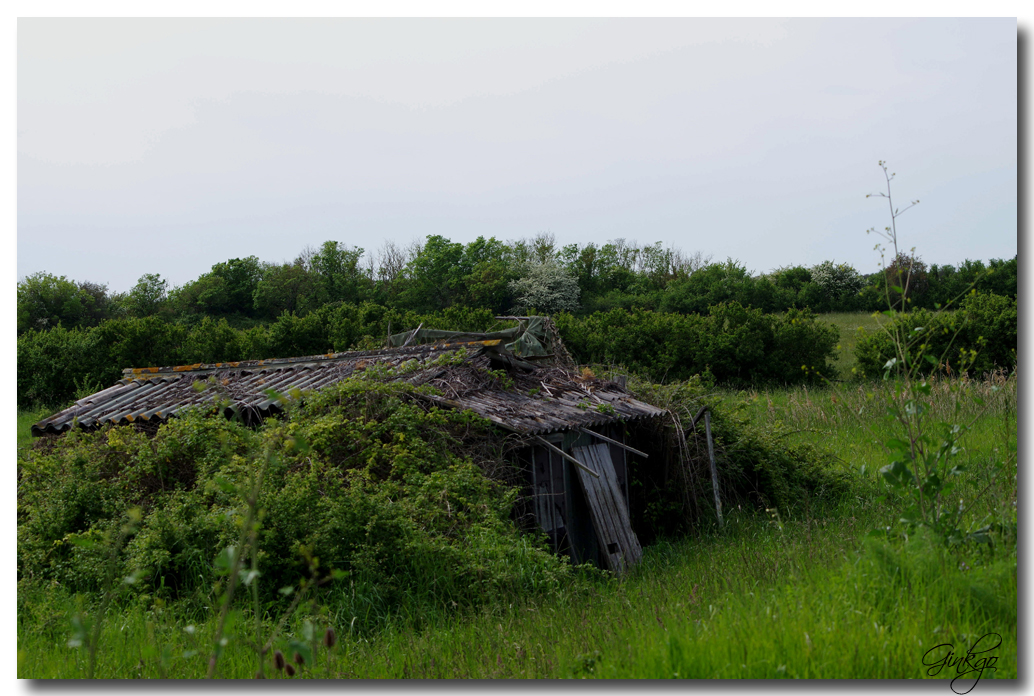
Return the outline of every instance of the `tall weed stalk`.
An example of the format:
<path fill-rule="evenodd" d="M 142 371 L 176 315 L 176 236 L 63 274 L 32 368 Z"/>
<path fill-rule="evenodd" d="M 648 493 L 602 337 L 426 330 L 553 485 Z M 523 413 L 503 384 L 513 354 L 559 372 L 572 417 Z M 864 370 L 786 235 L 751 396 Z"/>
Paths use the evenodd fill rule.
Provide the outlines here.
<path fill-rule="evenodd" d="M 897 264 L 894 279 L 882 260 L 885 271 L 885 294 L 888 307 L 878 319 L 881 329 L 890 338 L 895 354 L 883 367 L 883 378 L 892 388 L 885 391 L 886 420 L 891 436 L 884 440 L 891 461 L 879 471 L 887 483 L 904 494 L 907 500 L 897 524 L 888 526 L 876 534 L 891 533 L 895 525 L 906 538 L 919 527 L 929 528 L 944 544 L 953 545 L 968 541 L 990 543 L 992 526 L 985 519 L 980 527 L 970 522 L 968 513 L 977 500 L 965 501 L 953 494 L 967 470 L 960 460 L 962 438 L 969 428 L 962 415 L 965 402 L 974 401 L 983 410 L 984 402 L 969 389 L 967 380 L 953 380 L 946 391 L 935 393 L 933 380 L 926 376 L 930 371 L 949 364 L 949 353 L 962 326 L 957 328 L 941 354 L 933 354 L 929 346 L 927 327 L 911 327 L 897 320 L 908 305 L 913 266 Z M 868 195 L 887 199 L 890 211 L 890 225 L 881 231 L 870 229 L 892 246 L 895 260 L 901 258 L 896 222 L 899 216 L 920 202 L 916 199 L 903 209 L 894 208 L 891 186 L 894 175 L 881 160 L 887 190 Z M 963 374 L 977 356 L 974 351 L 960 351 L 955 367 Z M 948 412 L 943 420 L 932 418 L 935 410 L 945 410 L 935 402 L 942 399 L 948 401 Z M 997 458 L 992 465 L 1003 474 L 1007 466 Z M 976 494 L 978 500 L 992 485 L 992 481 Z M 884 247 L 879 243 L 876 248 L 884 259 Z"/>

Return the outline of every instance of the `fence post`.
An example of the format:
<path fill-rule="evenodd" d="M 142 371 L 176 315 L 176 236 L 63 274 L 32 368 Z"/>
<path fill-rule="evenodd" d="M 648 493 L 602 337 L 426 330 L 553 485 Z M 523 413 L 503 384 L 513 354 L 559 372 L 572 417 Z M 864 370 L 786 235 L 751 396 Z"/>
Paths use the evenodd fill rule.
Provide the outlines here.
<path fill-rule="evenodd" d="M 719 486 L 713 445 L 710 424 L 710 414 L 709 410 L 705 410 L 704 414 L 706 434 L 712 479 L 719 528 L 724 528 L 724 523 L 720 499 Z"/>

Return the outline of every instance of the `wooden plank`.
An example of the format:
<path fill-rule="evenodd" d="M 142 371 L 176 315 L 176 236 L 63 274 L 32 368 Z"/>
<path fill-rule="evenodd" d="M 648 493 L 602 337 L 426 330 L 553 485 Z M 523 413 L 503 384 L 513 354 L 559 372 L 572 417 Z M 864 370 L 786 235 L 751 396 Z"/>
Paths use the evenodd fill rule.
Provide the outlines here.
<path fill-rule="evenodd" d="M 591 478 L 578 469 L 589 505 L 594 527 L 601 545 L 601 554 L 610 570 L 620 575 L 641 560 L 642 550 L 637 538 L 631 528 L 628 512 L 618 482 L 607 444 L 602 443 L 586 447 L 576 447 L 572 449 L 573 456 L 601 473 L 598 479 Z"/>
<path fill-rule="evenodd" d="M 625 496 L 612 461 L 603 462 L 608 472 L 608 483 L 611 489 L 611 496 L 616 513 L 622 522 L 621 528 L 627 543 L 626 561 L 631 565 L 637 564 L 642 555 L 641 547 L 630 525 L 630 516 Z M 608 455 L 610 450 L 604 450 Z"/>
<path fill-rule="evenodd" d="M 601 493 L 605 488 L 605 481 L 596 480 L 584 485 L 586 497 L 589 503 L 590 511 L 600 550 L 605 566 L 617 574 L 621 574 L 625 570 L 620 553 L 620 543 L 613 515 Z M 587 448 L 574 448 L 583 450 L 579 459 L 583 459 L 591 466 L 599 466 L 598 460 L 595 456 L 595 448 L 591 446 Z"/>
<path fill-rule="evenodd" d="M 612 517 L 617 525 L 615 529 L 620 539 L 621 547 L 626 550 L 624 557 L 625 565 L 630 566 L 638 562 L 641 555 L 641 548 L 630 526 L 628 510 L 612 461 L 609 457 L 609 449 L 599 449 L 597 453 L 598 467 L 607 472 L 605 476 L 609 489 L 608 504 L 611 510 Z"/>
<path fill-rule="evenodd" d="M 630 545 L 617 503 L 618 499 L 614 496 L 613 475 L 612 462 L 609 457 L 609 449 L 595 448 L 591 455 L 594 466 L 608 474 L 601 476 L 601 481 L 597 482 L 596 493 L 601 505 L 607 530 L 603 535 L 607 538 L 606 549 L 611 559 L 613 566 L 618 573 L 622 573 L 630 567 L 628 560 L 622 552 L 628 549 Z"/>

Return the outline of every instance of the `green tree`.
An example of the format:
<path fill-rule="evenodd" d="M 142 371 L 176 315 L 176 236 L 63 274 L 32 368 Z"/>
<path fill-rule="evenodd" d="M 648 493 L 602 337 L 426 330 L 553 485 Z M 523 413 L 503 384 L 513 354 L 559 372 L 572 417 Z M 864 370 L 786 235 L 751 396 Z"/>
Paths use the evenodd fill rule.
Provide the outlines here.
<path fill-rule="evenodd" d="M 264 266 L 261 280 L 257 283 L 253 298 L 255 310 L 259 316 L 269 319 L 275 319 L 284 312 L 294 312 L 300 310 L 313 290 L 313 278 L 299 260 L 290 264 L 270 264 Z"/>
<path fill-rule="evenodd" d="M 258 259 L 252 256 L 242 259 L 232 259 L 224 263 L 217 263 L 212 268 L 212 274 L 224 281 L 223 289 L 224 295 L 220 298 L 223 304 L 212 303 L 214 311 L 228 314 L 238 313 L 250 316 L 253 312 L 253 299 L 255 290 L 261 278 L 261 265 Z"/>
<path fill-rule="evenodd" d="M 323 305 L 338 301 L 359 302 L 368 296 L 372 281 L 362 270 L 359 263 L 364 252 L 363 248 L 346 246 L 336 241 L 325 241 L 309 260 L 309 270 L 312 280 L 312 294 L 307 298 L 306 307 L 311 310 Z"/>
<path fill-rule="evenodd" d="M 493 238 L 480 237 L 465 246 L 461 263 L 461 270 L 463 274 L 460 285 L 461 291 L 457 299 L 461 304 L 475 308 L 488 308 L 495 312 L 505 312 L 510 306 L 510 296 L 509 283 L 517 277 L 517 266 L 513 263 L 511 249 L 501 242 Z"/>
<path fill-rule="evenodd" d="M 141 276 L 136 284 L 130 292 L 127 302 L 129 311 L 133 316 L 140 317 L 156 315 L 168 299 L 168 282 L 158 274 L 149 274 Z"/>
<path fill-rule="evenodd" d="M 464 246 L 459 243 L 454 243 L 439 235 L 427 236 L 421 251 L 407 264 L 406 271 L 408 285 L 399 297 L 403 306 L 418 312 L 432 312 L 441 310 L 451 305 L 462 291 Z"/>
<path fill-rule="evenodd" d="M 179 311 L 184 314 L 195 313 L 226 316 L 235 314 L 249 317 L 254 315 L 254 294 L 262 275 L 262 268 L 258 258 L 251 256 L 244 259 L 233 259 L 213 265 L 211 271 L 202 275 L 196 280 L 176 289 L 170 298 Z"/>
<path fill-rule="evenodd" d="M 44 330 L 59 325 L 69 328 L 80 325 L 88 313 L 88 308 L 92 300 L 88 293 L 83 293 L 78 285 L 63 276 L 58 277 L 45 272 L 39 272 L 27 277 L 17 284 L 17 314 L 19 334 L 30 329 Z"/>

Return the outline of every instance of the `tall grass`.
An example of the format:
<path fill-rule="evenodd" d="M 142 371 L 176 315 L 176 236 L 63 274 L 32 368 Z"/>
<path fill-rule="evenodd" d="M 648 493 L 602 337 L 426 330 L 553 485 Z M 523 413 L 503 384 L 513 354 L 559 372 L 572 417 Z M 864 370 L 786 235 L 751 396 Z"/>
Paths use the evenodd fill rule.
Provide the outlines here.
<path fill-rule="evenodd" d="M 835 389 L 802 388 L 724 393 L 727 406 L 735 403 L 754 421 L 795 438 L 829 447 L 855 481 L 854 494 L 821 518 L 782 520 L 776 511 L 766 518 L 735 508 L 729 511 L 724 533 L 660 543 L 645 549 L 643 563 L 621 582 L 587 572 L 553 594 L 530 599 L 508 596 L 461 614 L 368 616 L 360 599 L 372 590 L 342 584 L 300 605 L 283 629 L 284 641 L 311 641 L 312 627 L 333 627 L 339 639 L 333 647 L 313 644 L 312 657 L 295 677 L 357 678 L 922 678 L 931 676 L 922 656 L 936 645 L 950 643 L 959 655 L 988 632 L 1002 636 L 994 672 L 986 671 L 982 678 L 1017 678 L 1017 583 L 1015 538 L 999 537 L 996 545 L 949 548 L 920 534 L 904 546 L 866 538 L 867 533 L 891 520 L 899 503 L 884 494 L 876 472 L 886 459 L 882 384 Z M 159 599 L 144 595 L 110 610 L 100 637 L 96 673 L 103 678 L 194 678 L 203 676 L 218 627 L 212 608 L 164 605 Z M 1016 379 L 1000 375 L 989 381 L 936 379 L 933 390 L 966 389 L 980 400 L 964 399 L 962 416 L 973 425 L 962 443 L 971 472 L 958 494 L 967 498 L 991 483 L 974 514 L 998 514 L 1016 503 L 1015 477 L 995 476 L 989 461 L 1007 448 L 1016 431 Z M 88 674 L 88 655 L 69 644 L 69 617 L 93 610 L 96 598 L 69 594 L 59 587 L 21 584 L 18 597 L 18 676 L 22 678 L 80 678 Z M 255 652 L 240 639 L 252 630 L 254 617 L 246 611 L 232 611 L 224 630 L 229 642 L 220 659 L 220 676 L 251 679 L 256 673 Z M 274 678 L 288 678 L 273 668 L 271 655 L 265 669 Z M 275 619 L 260 616 L 266 633 Z M 955 677 L 944 669 L 936 677 Z"/>
<path fill-rule="evenodd" d="M 749 390 L 723 394 L 726 406 L 743 409 L 754 422 L 768 427 L 785 429 L 791 437 L 820 444 L 830 449 L 844 465 L 856 470 L 864 465 L 871 472 L 875 463 L 882 461 L 886 452 L 882 443 L 886 436 L 886 399 L 893 394 L 894 385 L 888 381 L 841 386 L 836 388 L 803 386 L 794 388 Z M 932 396 L 930 418 L 936 420 L 958 420 L 973 426 L 965 441 L 969 453 L 994 452 L 1011 434 L 1015 436 L 1017 417 L 1017 377 L 999 373 L 984 379 L 930 377 Z M 958 401 L 961 410 L 956 414 L 953 410 L 952 390 L 963 390 L 969 396 Z"/>
<path fill-rule="evenodd" d="M 733 511 L 725 535 L 655 545 L 646 549 L 643 564 L 623 582 L 591 578 L 549 599 L 489 606 L 465 617 L 433 623 L 419 632 L 401 622 L 374 636 L 356 635 L 345 622 L 335 626 L 340 639 L 334 649 L 321 648 L 297 677 L 393 678 L 924 678 L 923 654 L 936 645 L 950 641 L 961 652 L 987 632 L 1002 635 L 997 671 L 983 677 L 1016 678 L 1016 563 L 990 555 L 962 560 L 935 543 L 919 543 L 900 549 L 858 541 L 860 532 L 878 522 L 877 510 L 846 509 L 840 518 L 789 523 L 761 520 Z M 206 655 L 197 650 L 214 636 L 214 620 L 189 630 L 172 616 L 140 604 L 106 623 L 99 676 L 192 678 L 204 674 Z M 19 677 L 70 678 L 83 676 L 83 658 L 64 644 L 62 631 L 26 631 L 19 620 Z M 254 654 L 232 642 L 223 655 L 222 674 L 228 678 L 251 678 L 255 673 Z M 302 610 L 289 628 L 297 639 L 305 620 L 320 620 Z M 227 632 L 246 631 L 246 618 L 237 616 Z"/>

